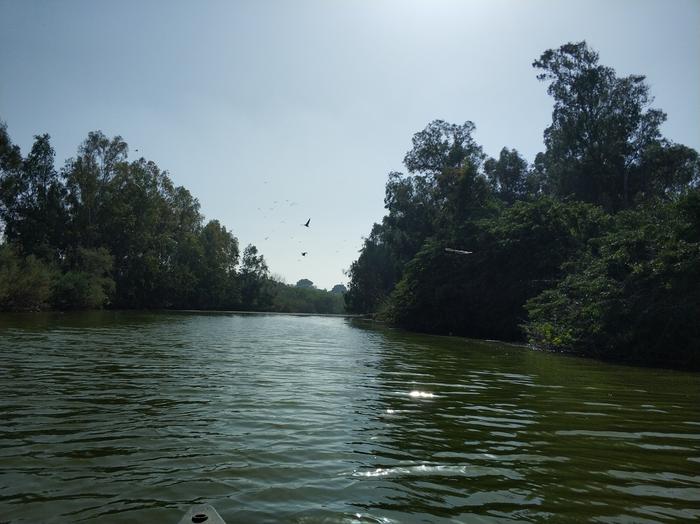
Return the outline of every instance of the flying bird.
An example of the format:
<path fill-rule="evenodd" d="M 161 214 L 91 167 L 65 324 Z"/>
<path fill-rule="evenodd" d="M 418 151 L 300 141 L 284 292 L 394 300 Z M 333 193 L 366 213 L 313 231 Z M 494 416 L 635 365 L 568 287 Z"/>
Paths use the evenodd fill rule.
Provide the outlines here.
<path fill-rule="evenodd" d="M 446 247 L 445 250 L 446 252 L 450 252 L 454 253 L 468 255 L 466 254 L 471 254 L 474 252 L 468 251 L 455 249 Z"/>
<path fill-rule="evenodd" d="M 308 252 L 302 252 L 301 254 L 302 256 L 306 256 Z"/>
<path fill-rule="evenodd" d="M 302 224 L 306 227 L 309 227 L 310 221 L 310 217 L 305 224 Z"/>

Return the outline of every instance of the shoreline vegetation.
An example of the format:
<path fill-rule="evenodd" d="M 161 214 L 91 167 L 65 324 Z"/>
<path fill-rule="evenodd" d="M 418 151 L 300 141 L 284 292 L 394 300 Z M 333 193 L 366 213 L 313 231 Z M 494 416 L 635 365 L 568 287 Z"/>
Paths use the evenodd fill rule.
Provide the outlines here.
<path fill-rule="evenodd" d="M 198 202 L 187 189 L 174 185 L 166 172 L 144 157 L 128 162 L 128 145 L 120 136 L 109 138 L 99 131 L 91 132 L 79 148 L 77 156 L 67 160 L 62 169 L 56 170 L 49 134 L 37 135 L 28 156 L 23 157 L 18 146 L 12 144 L 5 125 L 0 121 L 0 227 L 4 237 L 0 247 L 0 311 L 80 310 L 105 308 L 122 309 L 223 309 L 311 313 L 341 313 L 345 310 L 343 298 L 345 287 L 339 283 L 330 291 L 317 289 L 308 278 L 290 285 L 271 275 L 264 257 L 252 243 L 240 253 L 238 239 L 217 220 L 204 221 Z"/>
<path fill-rule="evenodd" d="M 517 150 L 504 147 L 497 158 L 488 158 L 473 137 L 475 126 L 470 120 L 460 125 L 436 120 L 413 136 L 413 146 L 403 160 L 407 172 L 390 172 L 385 190 L 386 216 L 373 226 L 356 261 L 350 266 L 346 306 L 352 312 L 371 312 L 388 323 L 414 331 L 526 343 L 536 348 L 624 363 L 700 370 L 700 164 L 697 151 L 663 137 L 660 128 L 667 114 L 652 107 L 653 99 L 643 76 L 618 77 L 613 69 L 599 63 L 599 55 L 583 41 L 547 50 L 532 64 L 553 100 L 552 123 L 544 131 L 544 149 L 530 164 Z"/>
<path fill-rule="evenodd" d="M 584 41 L 545 51 L 533 64 L 554 101 L 551 125 L 544 130 L 544 150 L 530 163 L 515 150 L 504 147 L 497 158 L 488 158 L 473 137 L 474 123 L 453 124 L 437 119 L 413 136 L 413 146 L 403 159 L 407 173 L 391 172 L 385 188 L 385 217 L 374 225 L 349 273 L 349 288 L 339 285 L 329 291 L 316 289 L 306 278 L 291 286 L 271 276 L 263 255 L 251 243 L 240 252 L 238 239 L 217 220 L 204 221 L 199 203 L 186 188 L 174 185 L 167 173 L 145 158 L 128 161 L 128 145 L 119 135 L 111 138 L 93 131 L 61 169 L 56 169 L 49 134 L 38 135 L 26 157 L 11 141 L 5 124 L 0 122 L 0 311 L 129 309 L 359 315 L 413 331 L 529 344 L 540 349 L 643 365 L 700 369 L 700 163 L 697 151 L 662 137 L 663 111 L 651 107 L 653 100 L 643 76 L 618 77 Z"/>

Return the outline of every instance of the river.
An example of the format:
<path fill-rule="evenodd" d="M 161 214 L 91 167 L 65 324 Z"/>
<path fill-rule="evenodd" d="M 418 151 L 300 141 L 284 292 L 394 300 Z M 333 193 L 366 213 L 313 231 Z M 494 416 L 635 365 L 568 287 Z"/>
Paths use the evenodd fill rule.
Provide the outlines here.
<path fill-rule="evenodd" d="M 0 523 L 176 523 L 191 503 L 212 503 L 228 523 L 456 523 L 575 522 L 625 523 L 688 522 L 700 519 L 700 375 L 676 371 L 618 366 L 497 343 L 413 334 L 337 317 L 223 314 L 101 312 L 73 314 L 0 314 Z"/>

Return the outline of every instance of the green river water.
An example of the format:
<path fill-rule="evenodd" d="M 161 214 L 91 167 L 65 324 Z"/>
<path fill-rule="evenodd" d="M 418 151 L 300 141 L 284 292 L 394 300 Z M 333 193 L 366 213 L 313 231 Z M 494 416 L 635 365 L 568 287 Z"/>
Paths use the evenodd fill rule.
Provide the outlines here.
<path fill-rule="evenodd" d="M 344 318 L 225 314 L 105 312 L 101 313 L 0 315 L 0 523 L 176 523 L 191 503 L 212 503 L 228 523 L 443 523 L 586 522 L 615 523 L 689 522 L 700 521 L 700 375 L 675 371 L 618 366 L 497 343 L 410 334 Z"/>

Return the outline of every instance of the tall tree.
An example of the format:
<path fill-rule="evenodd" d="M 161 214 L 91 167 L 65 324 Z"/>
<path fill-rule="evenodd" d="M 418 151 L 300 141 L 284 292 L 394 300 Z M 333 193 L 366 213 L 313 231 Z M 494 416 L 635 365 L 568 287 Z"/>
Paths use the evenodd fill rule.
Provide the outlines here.
<path fill-rule="evenodd" d="M 247 309 L 257 310 L 266 308 L 271 304 L 272 298 L 269 288 L 269 270 L 263 256 L 258 254 L 257 248 L 253 245 L 248 245 L 244 250 L 241 263 L 240 276 L 241 296 L 242 306 Z"/>
<path fill-rule="evenodd" d="M 200 235 L 203 257 L 202 261 L 203 269 L 199 285 L 201 307 L 210 308 L 216 307 L 223 308 L 233 308 L 238 301 L 239 292 L 237 288 L 236 272 L 239 256 L 238 240 L 217 220 L 212 220 L 205 225 Z"/>
<path fill-rule="evenodd" d="M 525 198 L 529 192 L 528 181 L 528 165 L 526 160 L 514 149 L 510 150 L 504 147 L 500 152 L 498 159 L 489 158 L 484 164 L 484 170 L 492 188 L 496 195 L 506 203 L 511 204 L 518 200 Z"/>
<path fill-rule="evenodd" d="M 0 233 L 5 231 L 7 223 L 16 220 L 16 196 L 20 191 L 21 177 L 19 172 L 22 166 L 22 156 L 19 146 L 13 144 L 7 132 L 7 125 L 2 121 L 0 121 Z"/>
<path fill-rule="evenodd" d="M 348 310 L 358 312 L 375 311 L 382 304 L 401 277 L 405 267 L 438 230 L 476 218 L 481 212 L 488 198 L 489 191 L 486 180 L 480 170 L 484 157 L 481 147 L 473 139 L 474 124 L 468 121 L 461 125 L 435 120 L 413 136 L 411 150 L 407 152 L 404 162 L 409 174 L 394 172 L 389 174 L 385 192 L 385 207 L 388 212 L 380 224 L 375 224 L 369 236 L 364 243 L 360 257 L 351 266 L 347 274 L 351 279 L 345 299 Z"/>
<path fill-rule="evenodd" d="M 57 249 L 63 247 L 66 218 L 64 203 L 64 187 L 54 166 L 55 153 L 50 143 L 49 134 L 36 135 L 31 151 L 21 163 L 17 165 L 18 150 L 7 146 L 3 155 L 2 202 L 1 208 L 5 225 L 5 235 L 7 239 L 20 245 L 24 254 L 34 254 L 47 260 L 57 258 Z"/>
<path fill-rule="evenodd" d="M 64 168 L 64 174 L 68 191 L 68 196 L 67 200 L 72 222 L 71 232 L 74 237 L 74 243 L 87 247 L 98 247 L 100 206 L 103 201 L 104 193 L 108 190 L 110 181 L 116 176 L 120 168 L 127 160 L 128 146 L 120 136 L 116 136 L 110 139 L 100 131 L 94 131 L 89 133 L 88 137 L 79 148 L 77 157 L 68 160 Z"/>
<path fill-rule="evenodd" d="M 350 280 L 348 290 L 344 297 L 347 310 L 354 313 L 364 313 L 376 311 L 389 294 L 400 277 L 399 271 L 403 269 L 397 262 L 393 255 L 391 246 L 383 240 L 383 230 L 381 224 L 374 224 L 372 231 L 365 240 L 359 258 L 351 264 L 347 274 Z"/>
<path fill-rule="evenodd" d="M 474 122 L 468 121 L 463 124 L 451 124 L 441 120 L 434 120 L 423 130 L 415 134 L 412 140 L 413 146 L 404 159 L 405 167 L 412 173 L 423 173 L 436 175 L 447 169 L 454 169 L 462 167 L 467 161 L 479 166 L 483 159 L 483 153 L 481 148 L 472 137 L 475 127 Z"/>
<path fill-rule="evenodd" d="M 548 93 L 555 99 L 551 125 L 544 131 L 546 169 L 552 185 L 559 196 L 573 195 L 577 199 L 602 205 L 611 211 L 628 207 L 632 203 L 634 184 L 630 179 L 649 148 L 657 146 L 661 142 L 660 126 L 667 117 L 661 110 L 649 108 L 653 101 L 643 75 L 635 75 L 619 78 L 612 68 L 599 64 L 599 55 L 583 42 L 566 44 L 556 49 L 548 49 L 532 65 L 539 70 L 538 79 L 549 82 Z"/>

